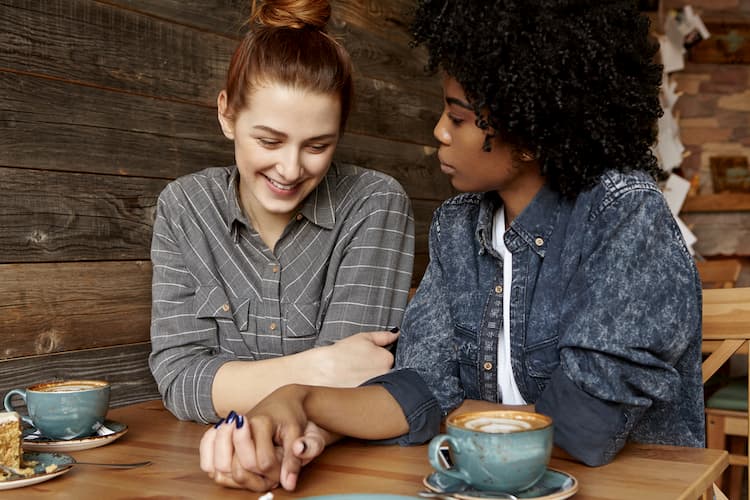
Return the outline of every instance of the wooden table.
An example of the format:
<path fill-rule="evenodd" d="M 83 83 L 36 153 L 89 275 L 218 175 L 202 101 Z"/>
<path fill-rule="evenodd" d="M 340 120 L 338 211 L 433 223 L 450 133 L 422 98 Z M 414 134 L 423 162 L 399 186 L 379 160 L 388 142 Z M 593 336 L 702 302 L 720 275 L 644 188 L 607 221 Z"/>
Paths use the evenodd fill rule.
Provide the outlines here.
<path fill-rule="evenodd" d="M 198 444 L 206 426 L 177 420 L 156 400 L 109 411 L 108 418 L 129 425 L 128 433 L 115 442 L 99 448 L 68 453 L 81 461 L 118 462 L 154 461 L 152 465 L 138 469 L 122 470 L 78 466 L 66 474 L 37 485 L 0 492 L 0 498 L 67 499 L 85 500 L 134 499 L 258 499 L 258 494 L 216 486 L 199 468 Z M 612 464 L 596 468 L 553 458 L 551 466 L 574 475 L 580 482 L 579 492 L 574 498 L 578 500 L 638 499 L 696 499 L 727 466 L 727 451 L 646 445 L 629 445 Z M 335 493 L 393 493 L 413 495 L 422 488 L 422 478 L 431 471 L 426 455 L 426 446 L 408 447 L 370 445 L 354 441 L 346 441 L 333 446 L 305 469 L 296 492 L 274 491 L 275 500 L 280 500 Z"/>

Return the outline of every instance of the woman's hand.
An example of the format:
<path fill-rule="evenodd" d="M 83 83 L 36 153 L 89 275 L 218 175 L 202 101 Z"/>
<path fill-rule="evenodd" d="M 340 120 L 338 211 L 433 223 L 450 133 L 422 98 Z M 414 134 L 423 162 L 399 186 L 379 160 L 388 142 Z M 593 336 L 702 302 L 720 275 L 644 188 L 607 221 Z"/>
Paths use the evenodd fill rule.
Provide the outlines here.
<path fill-rule="evenodd" d="M 303 408 L 304 388 L 297 386 L 287 386 L 276 391 L 260 403 L 246 416 L 230 414 L 226 421 L 205 432 L 200 445 L 200 468 L 219 484 L 230 487 L 249 489 L 255 491 L 266 491 L 280 485 L 289 491 L 295 489 L 300 469 L 323 451 L 326 445 L 337 438 L 307 419 Z"/>
<path fill-rule="evenodd" d="M 398 335 L 388 331 L 360 333 L 343 339 L 329 346 L 319 348 L 317 353 L 320 357 L 318 380 L 314 380 L 310 384 L 334 387 L 355 387 L 370 379 L 387 373 L 393 367 L 394 355 L 386 348 L 398 339 Z"/>

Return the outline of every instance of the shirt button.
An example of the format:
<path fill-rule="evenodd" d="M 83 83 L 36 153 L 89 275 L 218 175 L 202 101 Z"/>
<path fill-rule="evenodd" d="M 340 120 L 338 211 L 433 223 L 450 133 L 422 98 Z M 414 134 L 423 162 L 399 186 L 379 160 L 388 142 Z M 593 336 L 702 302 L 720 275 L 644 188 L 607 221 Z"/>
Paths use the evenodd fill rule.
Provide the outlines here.
<path fill-rule="evenodd" d="M 272 269 L 273 273 L 277 273 L 279 271 L 279 267 L 274 265 Z"/>
<path fill-rule="evenodd" d="M 485 362 L 483 365 L 484 370 L 489 371 L 493 368 L 493 366 L 491 362 Z"/>
<path fill-rule="evenodd" d="M 221 307 L 224 312 L 230 311 L 229 310 L 230 308 L 228 304 L 224 303 Z"/>
<path fill-rule="evenodd" d="M 271 323 L 270 326 L 270 330 L 274 331 L 275 329 L 276 331 L 277 325 L 276 323 L 275 323 Z"/>
<path fill-rule="evenodd" d="M 301 221 L 303 219 L 303 215 L 300 213 L 298 213 L 295 218 L 296 218 L 297 221 Z"/>
<path fill-rule="evenodd" d="M 541 247 L 544 243 L 544 239 L 540 237 L 537 237 L 535 240 L 535 242 L 536 246 Z"/>
<path fill-rule="evenodd" d="M 501 294 L 503 291 L 503 287 L 501 285 L 497 285 L 495 288 L 496 295 L 497 294 Z"/>

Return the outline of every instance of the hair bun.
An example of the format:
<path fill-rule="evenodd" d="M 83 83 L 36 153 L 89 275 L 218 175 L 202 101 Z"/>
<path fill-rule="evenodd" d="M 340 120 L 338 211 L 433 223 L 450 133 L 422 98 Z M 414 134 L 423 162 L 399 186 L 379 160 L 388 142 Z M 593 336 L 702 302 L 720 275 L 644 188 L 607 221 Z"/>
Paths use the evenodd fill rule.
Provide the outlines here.
<path fill-rule="evenodd" d="M 284 27 L 301 29 L 306 26 L 313 27 L 320 30 L 324 29 L 331 15 L 331 8 L 328 0 L 261 0 L 260 6 L 255 5 L 257 1 L 253 1 L 250 22 L 269 27 Z"/>

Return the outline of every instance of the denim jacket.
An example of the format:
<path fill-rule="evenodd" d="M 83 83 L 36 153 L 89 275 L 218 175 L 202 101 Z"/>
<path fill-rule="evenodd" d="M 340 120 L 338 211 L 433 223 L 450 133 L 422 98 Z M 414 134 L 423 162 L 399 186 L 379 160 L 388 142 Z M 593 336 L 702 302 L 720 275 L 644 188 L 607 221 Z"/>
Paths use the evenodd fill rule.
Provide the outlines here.
<path fill-rule="evenodd" d="M 556 444 L 589 466 L 610 462 L 627 441 L 701 447 L 704 443 L 703 388 L 701 374 L 701 285 L 693 260 L 658 187 L 646 174 L 607 172 L 596 186 L 570 201 L 545 186 L 505 232 L 504 243 L 512 254 L 512 290 L 503 290 L 503 261 L 492 248 L 492 219 L 502 200 L 494 193 L 467 193 L 446 201 L 434 214 L 430 234 L 430 264 L 405 314 L 394 371 L 366 383 L 383 385 L 401 405 L 411 430 L 396 440 L 404 445 L 424 442 L 438 432 L 441 419 L 468 398 L 499 402 L 496 367 L 498 338 L 502 333 L 502 294 L 510 293 L 511 366 L 517 385 L 526 402 L 553 418 Z"/>

